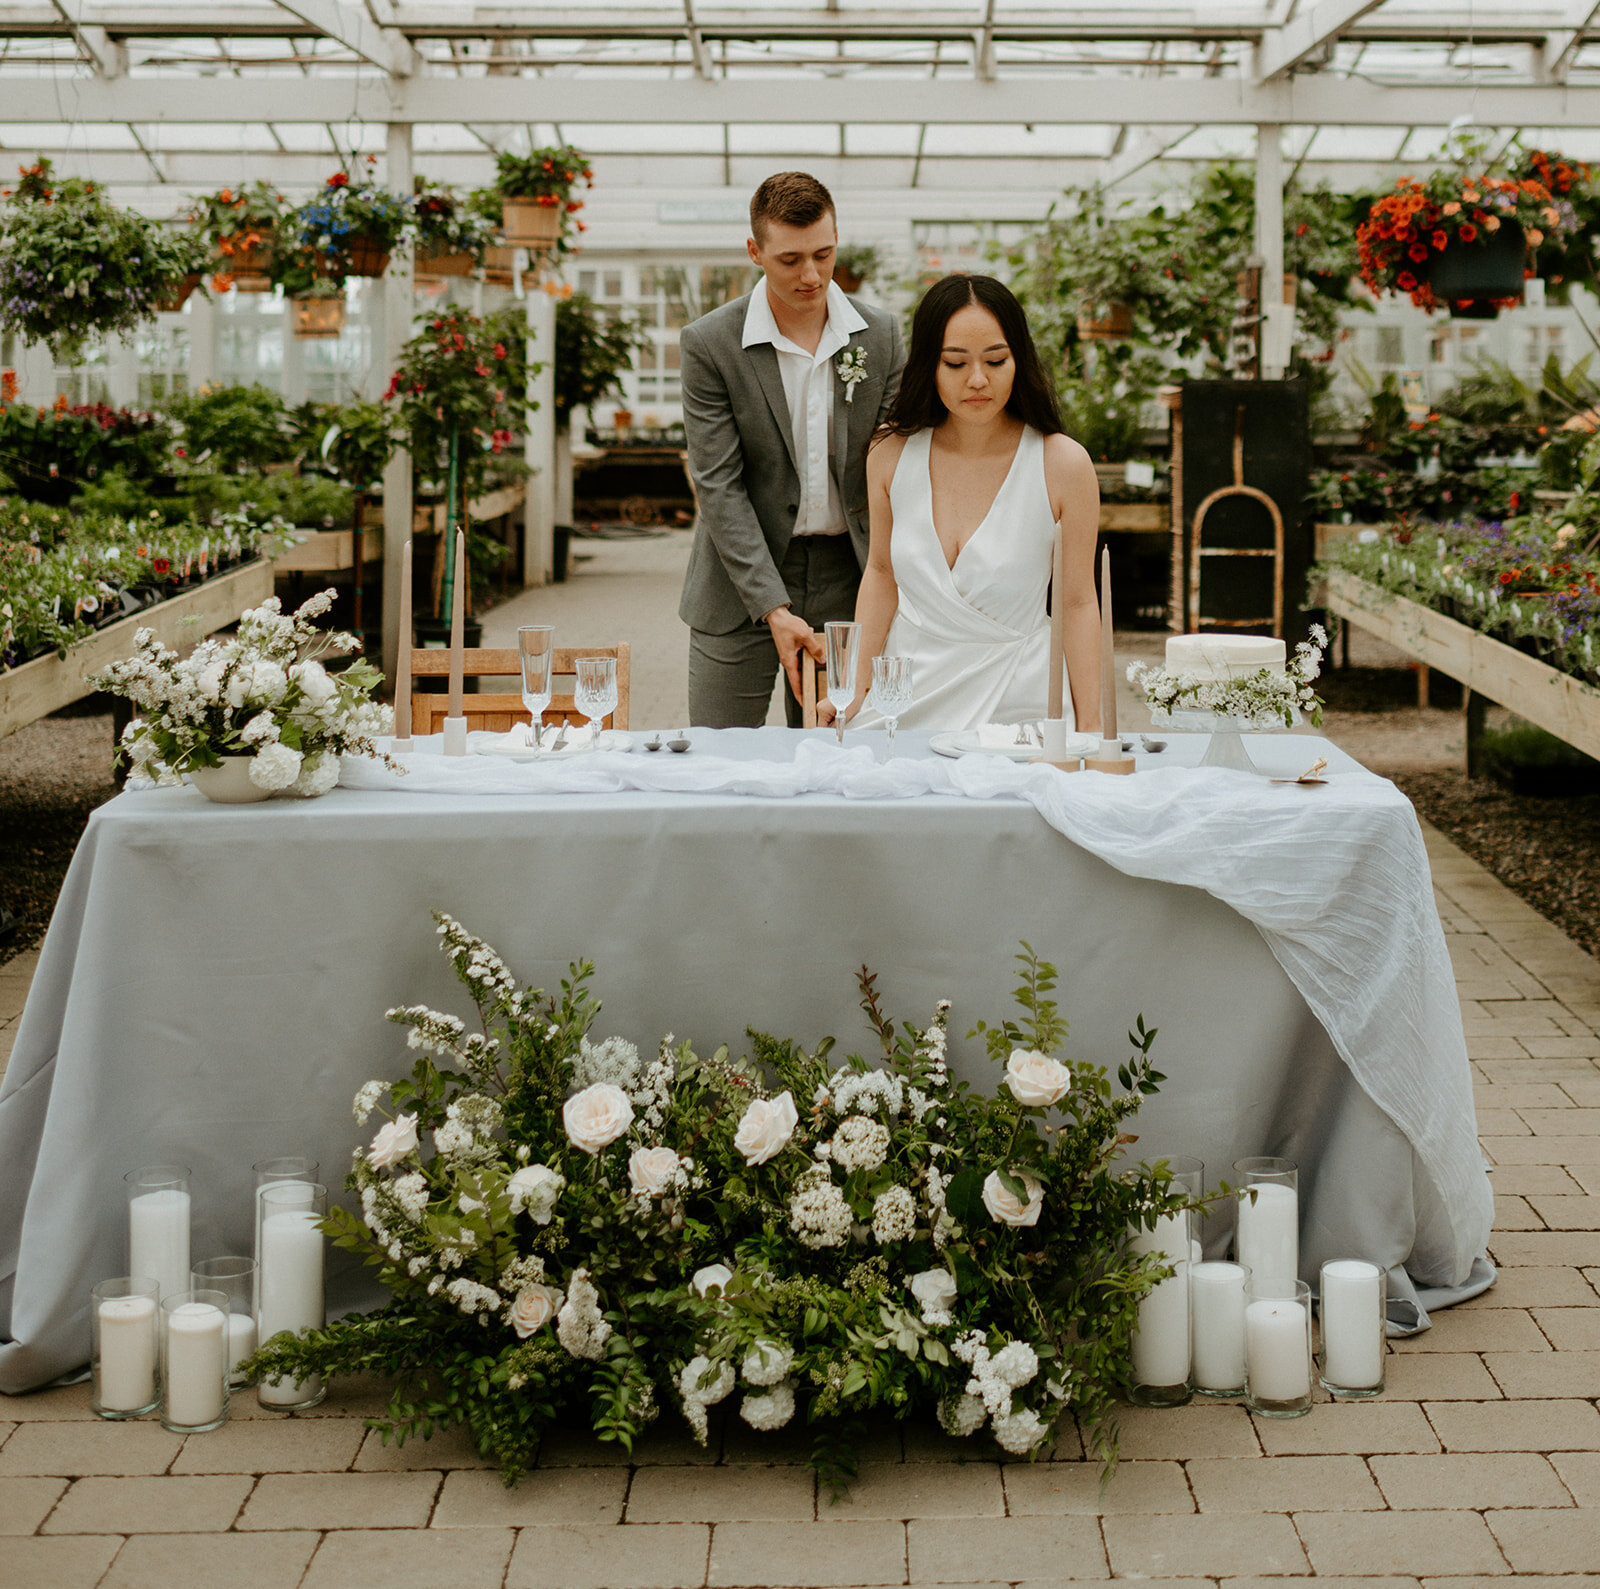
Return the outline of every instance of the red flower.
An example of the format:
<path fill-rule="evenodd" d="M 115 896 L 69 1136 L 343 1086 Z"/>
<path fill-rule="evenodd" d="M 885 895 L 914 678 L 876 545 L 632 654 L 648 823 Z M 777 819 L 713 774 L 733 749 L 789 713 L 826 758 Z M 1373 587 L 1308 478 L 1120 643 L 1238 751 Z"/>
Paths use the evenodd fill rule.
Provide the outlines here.
<path fill-rule="evenodd" d="M 1309 223 L 1303 222 L 1296 227 L 1296 236 L 1304 236 L 1309 230 Z"/>
<path fill-rule="evenodd" d="M 171 566 L 169 559 L 162 557 L 157 557 L 152 560 L 152 569 L 155 574 L 165 574 L 170 572 Z"/>
<path fill-rule="evenodd" d="M 1458 235 L 1463 242 L 1470 242 L 1475 240 L 1478 234 L 1476 226 L 1469 222 L 1465 222 L 1458 229 Z"/>
<path fill-rule="evenodd" d="M 348 185 L 349 178 L 347 173 L 341 171 L 336 173 L 328 179 L 327 186 L 334 188 L 341 188 Z"/>
<path fill-rule="evenodd" d="M 1417 289 L 1418 281 L 1414 274 L 1408 271 L 1402 271 L 1397 276 L 1396 283 L 1401 291 L 1411 292 Z"/>
<path fill-rule="evenodd" d="M 1407 252 L 1409 258 L 1415 263 L 1422 263 L 1426 261 L 1429 255 L 1429 250 L 1427 246 L 1419 241 L 1411 245 Z"/>
<path fill-rule="evenodd" d="M 175 448 L 175 456 L 179 458 L 185 458 L 188 456 L 186 448 L 181 447 Z"/>
<path fill-rule="evenodd" d="M 1510 498 L 1510 511 L 1514 513 L 1518 510 L 1520 498 L 1520 491 L 1512 491 Z"/>
<path fill-rule="evenodd" d="M 1500 574 L 1499 579 L 1500 585 L 1509 585 L 1514 582 L 1515 575 L 1515 571 L 1508 571 Z"/>
<path fill-rule="evenodd" d="M 507 355 L 507 350 L 504 342 L 497 342 L 494 346 L 493 352 L 495 357 L 503 360 Z"/>
<path fill-rule="evenodd" d="M 1433 248 L 1440 251 L 1444 250 L 1448 244 L 1448 237 L 1444 229 L 1437 229 L 1433 232 L 1431 240 Z"/>

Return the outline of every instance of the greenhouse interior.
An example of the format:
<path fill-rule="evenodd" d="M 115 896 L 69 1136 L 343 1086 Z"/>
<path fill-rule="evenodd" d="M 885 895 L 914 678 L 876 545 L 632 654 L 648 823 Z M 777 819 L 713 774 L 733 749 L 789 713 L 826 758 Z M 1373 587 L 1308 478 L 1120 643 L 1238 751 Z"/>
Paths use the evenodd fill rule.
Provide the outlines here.
<path fill-rule="evenodd" d="M 1600 1582 L 1600 375 L 1600 0 L 1130 0 L 1114 8 L 997 0 L 0 0 L 0 1585 L 121 1589 L 210 1572 L 266 1589 L 484 1585 L 499 1589 L 869 1589 L 1147 1580 L 1195 1589 L 1323 1579 L 1411 1589 Z"/>

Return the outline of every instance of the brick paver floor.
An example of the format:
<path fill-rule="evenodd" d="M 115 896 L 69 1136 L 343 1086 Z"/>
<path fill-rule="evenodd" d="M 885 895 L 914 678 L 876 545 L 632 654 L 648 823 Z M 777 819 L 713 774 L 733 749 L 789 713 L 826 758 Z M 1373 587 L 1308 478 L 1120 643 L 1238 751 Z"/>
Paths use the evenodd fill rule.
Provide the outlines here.
<path fill-rule="evenodd" d="M 1122 1464 L 1107 1488 L 1069 1427 L 1048 1462 L 999 1463 L 975 1448 L 967 1461 L 935 1430 L 887 1428 L 872 1439 L 853 1493 L 838 1505 L 816 1492 L 799 1441 L 718 1426 L 709 1451 L 668 1429 L 625 1461 L 619 1451 L 576 1437 L 548 1441 L 533 1474 L 508 1493 L 456 1433 L 395 1450 L 362 1425 L 382 1404 L 381 1386 L 343 1382 L 309 1415 L 267 1415 L 245 1391 L 224 1430 L 184 1439 L 147 1422 L 119 1426 L 94 1419 L 82 1386 L 0 1401 L 0 1585 L 22 1589 L 208 1584 L 237 1589 L 668 1589 L 748 1585 L 992 1585 L 1156 1579 L 1166 1588 L 1255 1589 L 1288 1577 L 1398 1589 L 1469 1589 L 1512 1576 L 1554 1589 L 1600 1587 L 1600 965 L 1435 832 L 1425 829 L 1439 905 L 1460 988 L 1485 1150 L 1495 1165 L 1497 1285 L 1481 1298 L 1437 1315 L 1431 1331 L 1390 1345 L 1387 1396 L 1371 1403 L 1318 1406 L 1303 1420 L 1267 1423 L 1230 1404 L 1123 1413 Z M 0 1066 L 8 1051 L 35 957 L 0 965 Z M 671 722 L 673 679 L 651 677 L 641 683 L 659 707 L 634 721 Z M 657 662 L 679 665 L 665 628 Z"/>

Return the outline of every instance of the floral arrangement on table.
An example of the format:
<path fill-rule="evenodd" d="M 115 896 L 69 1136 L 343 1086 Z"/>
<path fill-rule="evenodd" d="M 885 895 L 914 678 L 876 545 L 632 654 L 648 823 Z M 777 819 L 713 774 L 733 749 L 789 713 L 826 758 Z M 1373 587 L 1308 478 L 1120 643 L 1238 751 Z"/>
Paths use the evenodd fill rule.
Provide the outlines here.
<path fill-rule="evenodd" d="M 1126 677 L 1143 693 L 1158 726 L 1165 726 L 1173 714 L 1187 712 L 1210 714 L 1259 731 L 1280 726 L 1293 727 L 1304 714 L 1315 726 L 1321 726 L 1323 702 L 1311 686 L 1320 673 L 1328 638 L 1323 626 L 1313 623 L 1309 639 L 1298 644 L 1281 673 L 1265 667 L 1239 678 L 1221 680 L 1192 672 L 1153 668 L 1141 660 L 1128 666 Z"/>
<path fill-rule="evenodd" d="M 412 209 L 406 199 L 389 193 L 376 183 L 355 179 L 343 168 L 329 176 L 320 192 L 294 212 L 290 255 L 309 250 L 315 257 L 319 277 L 381 274 L 378 258 L 389 254 L 411 227 Z M 368 166 L 375 164 L 375 157 L 368 157 Z"/>
<path fill-rule="evenodd" d="M 529 200 L 542 208 L 560 212 L 561 228 L 556 248 L 560 252 L 571 251 L 571 231 L 584 232 L 587 224 L 576 218 L 585 201 L 575 196 L 580 184 L 592 188 L 594 175 L 583 153 L 571 145 L 536 148 L 525 157 L 506 150 L 497 155 L 495 192 L 501 200 Z"/>
<path fill-rule="evenodd" d="M 211 251 L 212 286 L 222 292 L 233 286 L 235 275 L 246 272 L 264 274 L 276 235 L 291 209 L 286 198 L 268 182 L 255 181 L 196 198 L 187 218 Z"/>
<path fill-rule="evenodd" d="M 420 254 L 468 254 L 476 265 L 482 265 L 487 249 L 496 238 L 496 225 L 446 185 L 418 177 L 411 205 L 411 230 Z"/>
<path fill-rule="evenodd" d="M 0 383 L 0 473 L 20 493 L 35 500 L 62 504 L 83 487 L 117 468 L 135 476 L 149 477 L 166 465 L 172 440 L 172 427 L 163 417 L 144 411 L 113 408 L 103 403 L 70 405 L 62 395 L 48 408 L 17 402 L 7 386 Z"/>
<path fill-rule="evenodd" d="M 241 513 L 222 516 L 216 524 L 166 523 L 156 516 L 138 520 L 47 507 L 18 498 L 0 498 L 0 672 L 49 653 L 62 655 L 102 627 L 253 557 L 280 527 L 261 524 Z"/>
<path fill-rule="evenodd" d="M 515 415 L 510 399 L 507 343 L 478 316 L 452 310 L 436 316 L 406 344 L 383 399 L 394 403 L 418 468 L 443 480 L 448 470 L 452 437 L 458 442 L 462 490 L 472 493 L 484 478 L 488 458 L 510 446 Z"/>
<path fill-rule="evenodd" d="M 1530 258 L 1537 260 L 1540 248 L 1559 250 L 1579 231 L 1579 218 L 1569 198 L 1559 197 L 1539 179 L 1496 174 L 1481 158 L 1484 151 L 1474 144 L 1458 145 L 1453 159 L 1421 181 L 1407 175 L 1396 180 L 1395 190 L 1376 199 L 1356 232 L 1363 280 L 1376 297 L 1388 292 L 1407 294 L 1416 306 L 1429 310 L 1446 307 L 1436 296 L 1428 279 L 1432 261 L 1448 250 L 1464 246 L 1484 248 L 1508 222 L 1520 226 Z M 1491 300 L 1496 308 L 1508 307 L 1520 300 L 1515 296 Z"/>
<path fill-rule="evenodd" d="M 207 250 L 192 232 L 165 226 L 110 203 L 94 184 L 76 179 L 54 181 L 48 160 L 22 170 L 23 180 L 0 210 L 0 328 L 49 347 L 58 360 L 69 359 L 89 336 L 123 333 L 154 317 L 205 264 Z"/>
<path fill-rule="evenodd" d="M 375 736 L 391 731 L 391 711 L 371 697 L 383 675 L 361 658 L 337 672 L 327 671 L 320 658 L 360 650 L 358 637 L 318 628 L 314 621 L 329 612 L 336 593 L 330 589 L 312 597 L 292 614 L 283 614 L 276 596 L 242 615 L 235 635 L 207 638 L 185 657 L 167 647 L 147 628 L 136 632 L 134 656 L 112 664 L 92 680 L 96 688 L 131 700 L 139 715 L 124 729 L 118 754 L 140 775 L 159 785 L 179 783 L 184 771 L 221 765 L 224 757 L 250 757 L 249 779 L 257 788 L 312 798 L 326 793 L 338 783 L 340 755 L 374 756 L 398 772 L 405 769 L 378 750 Z"/>
<path fill-rule="evenodd" d="M 1005 1078 L 993 1097 L 951 1077 L 947 1062 L 948 1003 L 922 1028 L 885 1017 L 871 973 L 861 971 L 862 1003 L 880 1052 L 834 1060 L 830 1038 L 813 1049 L 752 1031 L 750 1055 L 700 1054 L 668 1034 L 649 1058 L 619 1037 L 593 1042 L 592 966 L 575 964 L 555 995 L 520 986 L 499 953 L 447 915 L 435 913 L 442 948 L 473 999 L 480 1029 L 422 1004 L 391 1009 L 417 1058 L 408 1080 L 369 1082 L 354 1100 L 358 1124 L 388 1114 L 347 1180 L 362 1212 L 332 1209 L 326 1226 L 337 1244 L 362 1254 L 394 1294 L 385 1308 L 265 1343 L 245 1370 L 258 1378 L 375 1371 L 396 1381 L 381 1429 L 400 1440 L 461 1423 L 510 1484 L 529 1466 L 542 1433 L 581 1421 L 628 1450 L 665 1407 L 676 1407 L 701 1442 L 721 1402 L 757 1431 L 809 1424 L 813 1464 L 838 1487 L 855 1470 L 854 1447 L 871 1420 L 933 1411 L 953 1435 L 986 1435 L 1017 1456 L 1044 1450 L 1060 1417 L 1075 1412 L 1101 1454 L 1114 1461 L 1113 1391 L 1126 1381 L 1138 1300 L 1171 1269 L 1128 1251 L 1129 1232 L 1186 1203 L 1163 1165 L 1122 1168 L 1129 1119 L 1162 1079 L 1148 1061 L 1154 1034 L 1139 1023 L 1116 1090 L 1100 1066 L 1052 1057 L 1066 1039 L 1050 966 L 1024 946 L 1016 1019 L 974 1029 Z"/>
<path fill-rule="evenodd" d="M 1333 570 L 1352 574 L 1375 587 L 1440 612 L 1473 629 L 1514 646 L 1591 687 L 1600 687 L 1600 506 L 1585 494 L 1558 511 L 1537 511 L 1500 520 L 1422 526 L 1403 521 L 1337 544 L 1310 576 L 1314 580 Z M 1600 467 L 1600 444 L 1592 443 L 1586 460 L 1590 485 Z"/>

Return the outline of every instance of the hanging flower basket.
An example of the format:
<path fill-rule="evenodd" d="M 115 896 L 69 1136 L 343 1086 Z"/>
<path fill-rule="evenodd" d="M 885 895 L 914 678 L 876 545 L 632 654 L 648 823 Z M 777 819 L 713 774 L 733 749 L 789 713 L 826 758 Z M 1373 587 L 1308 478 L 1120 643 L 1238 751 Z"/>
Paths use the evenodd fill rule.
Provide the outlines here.
<path fill-rule="evenodd" d="M 311 296 L 293 299 L 293 334 L 296 339 L 336 338 L 344 327 L 346 304 L 343 296 Z"/>
<path fill-rule="evenodd" d="M 1524 285 L 1524 265 L 1527 248 L 1524 230 L 1517 221 L 1507 218 L 1497 231 L 1472 241 L 1454 240 L 1428 262 L 1428 283 L 1437 301 L 1448 304 L 1453 317 L 1492 320 L 1507 300 L 1521 301 Z"/>
<path fill-rule="evenodd" d="M 157 301 L 155 308 L 160 313 L 178 313 L 199 285 L 202 279 L 198 273 L 192 273 L 185 276 L 169 295 Z"/>
<path fill-rule="evenodd" d="M 355 277 L 370 278 L 380 278 L 387 268 L 390 256 L 388 249 L 376 238 L 366 235 L 359 235 L 351 239 L 344 261 L 344 274 Z"/>
<path fill-rule="evenodd" d="M 526 248 L 532 251 L 544 251 L 553 248 L 562 236 L 564 209 L 561 203 L 547 197 L 526 199 L 508 197 L 503 199 L 503 234 L 508 246 Z"/>
<path fill-rule="evenodd" d="M 1077 312 L 1076 325 L 1080 337 L 1089 340 L 1125 340 L 1133 335 L 1133 319 L 1131 305 L 1121 302 L 1098 304 L 1081 303 Z"/>
<path fill-rule="evenodd" d="M 447 249 L 429 250 L 417 248 L 414 258 L 414 274 L 418 277 L 462 277 L 470 275 L 475 268 L 476 262 L 472 253 Z"/>
<path fill-rule="evenodd" d="M 516 248 L 509 246 L 491 245 L 485 250 L 484 263 L 484 273 L 486 282 L 493 285 L 512 286 Z M 538 272 L 535 268 L 523 271 L 523 286 L 535 285 L 538 280 Z"/>

